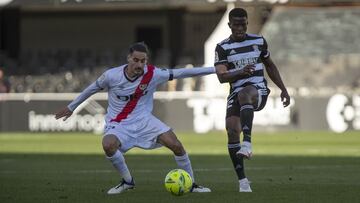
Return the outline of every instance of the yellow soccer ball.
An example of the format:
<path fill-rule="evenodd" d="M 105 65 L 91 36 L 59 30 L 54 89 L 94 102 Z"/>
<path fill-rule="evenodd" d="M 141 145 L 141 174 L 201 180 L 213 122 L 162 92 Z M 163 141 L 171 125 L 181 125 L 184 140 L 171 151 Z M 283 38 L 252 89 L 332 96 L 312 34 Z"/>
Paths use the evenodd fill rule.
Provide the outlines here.
<path fill-rule="evenodd" d="M 185 171 L 181 169 L 175 169 L 173 170 L 172 170 L 166 175 L 165 180 L 165 187 L 167 191 L 176 196 L 180 196 L 190 192 L 193 182 L 191 176 Z"/>

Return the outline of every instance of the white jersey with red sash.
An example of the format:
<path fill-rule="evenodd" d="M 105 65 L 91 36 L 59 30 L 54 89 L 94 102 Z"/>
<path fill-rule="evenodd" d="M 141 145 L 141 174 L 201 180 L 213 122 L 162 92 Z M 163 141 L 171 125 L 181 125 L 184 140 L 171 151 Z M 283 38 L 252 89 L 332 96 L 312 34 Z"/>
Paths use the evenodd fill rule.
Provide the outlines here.
<path fill-rule="evenodd" d="M 151 65 L 146 66 L 144 70 L 144 74 L 138 78 L 130 79 L 126 76 L 125 71 L 126 65 L 124 65 L 119 67 L 110 69 L 97 79 L 96 84 L 99 88 L 108 88 L 108 106 L 106 118 L 106 123 L 113 122 L 136 122 L 152 113 L 153 105 L 153 95 L 158 85 L 169 80 L 170 74 L 168 70 L 156 68 Z"/>
<path fill-rule="evenodd" d="M 187 69 L 189 68 L 171 69 L 160 69 L 150 65 L 144 66 L 144 74 L 137 78 L 128 78 L 125 72 L 127 64 L 118 67 L 110 69 L 105 72 L 94 82 L 90 85 L 74 100 L 68 105 L 69 110 L 73 111 L 83 102 L 92 95 L 106 88 L 108 92 L 108 107 L 106 117 L 105 119 L 106 123 L 115 122 L 120 123 L 128 123 L 135 122 L 151 114 L 153 107 L 153 95 L 158 85 L 173 79 L 200 76 L 211 74 L 215 72 L 215 67 L 199 68 L 195 68 Z"/>
<path fill-rule="evenodd" d="M 92 95 L 103 89 L 107 89 L 108 93 L 108 107 L 105 119 L 106 124 L 104 132 L 104 135 L 114 134 L 122 143 L 120 149 L 123 153 L 134 147 L 138 147 L 146 149 L 156 148 L 161 146 L 157 141 L 157 136 L 170 130 L 171 128 L 151 114 L 153 107 L 153 95 L 158 85 L 173 79 L 213 74 L 215 71 L 215 67 L 184 69 L 160 69 L 150 65 L 144 66 L 144 74 L 137 78 L 129 79 L 125 73 L 127 65 L 119 66 L 108 70 L 104 73 L 94 82 L 90 85 L 73 101 L 68 106 L 69 110 L 73 111 L 83 102 Z"/>

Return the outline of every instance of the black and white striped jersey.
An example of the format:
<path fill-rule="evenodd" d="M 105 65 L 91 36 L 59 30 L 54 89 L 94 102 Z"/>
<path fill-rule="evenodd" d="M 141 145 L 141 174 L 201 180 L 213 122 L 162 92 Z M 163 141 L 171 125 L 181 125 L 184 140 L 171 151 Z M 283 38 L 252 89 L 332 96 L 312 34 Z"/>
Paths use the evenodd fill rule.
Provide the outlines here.
<path fill-rule="evenodd" d="M 234 82 L 230 83 L 231 87 L 231 92 L 238 88 L 244 87 L 244 86 L 252 84 L 259 84 L 263 83 L 264 86 L 266 86 L 266 81 L 264 77 L 264 66 L 261 60 L 268 58 L 270 55 L 267 45 L 266 40 L 261 36 L 253 34 L 247 34 L 245 39 L 242 41 L 235 41 L 230 37 L 217 44 L 215 52 L 215 66 L 219 64 L 225 64 L 228 68 L 229 71 L 233 71 L 238 70 L 243 68 L 247 65 L 254 65 L 255 69 L 254 74 L 250 76 L 245 76 Z"/>

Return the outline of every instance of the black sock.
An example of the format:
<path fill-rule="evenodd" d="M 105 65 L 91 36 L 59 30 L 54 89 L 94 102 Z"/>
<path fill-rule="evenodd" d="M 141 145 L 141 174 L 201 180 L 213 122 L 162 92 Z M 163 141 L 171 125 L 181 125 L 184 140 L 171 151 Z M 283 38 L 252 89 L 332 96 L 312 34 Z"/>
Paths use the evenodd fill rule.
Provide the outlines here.
<path fill-rule="evenodd" d="M 243 133 L 243 141 L 251 142 L 251 136 L 252 126 L 254 114 L 254 109 L 253 105 L 249 104 L 245 104 L 240 107 L 240 117 L 241 125 Z"/>
<path fill-rule="evenodd" d="M 243 159 L 242 157 L 240 158 L 236 156 L 236 152 L 240 149 L 240 143 L 229 143 L 228 146 L 228 151 L 233 164 L 235 170 L 237 174 L 239 180 L 245 178 L 244 165 Z"/>

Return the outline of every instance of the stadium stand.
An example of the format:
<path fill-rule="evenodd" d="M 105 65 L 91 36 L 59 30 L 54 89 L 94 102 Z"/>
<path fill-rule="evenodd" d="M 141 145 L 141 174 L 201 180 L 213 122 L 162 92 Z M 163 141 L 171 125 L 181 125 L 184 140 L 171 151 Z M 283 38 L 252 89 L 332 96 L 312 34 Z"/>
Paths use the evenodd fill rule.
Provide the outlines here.
<path fill-rule="evenodd" d="M 44 92 L 78 92 L 80 91 L 99 76 L 108 68 L 114 67 L 124 63 L 126 63 L 126 50 L 111 52 L 113 51 L 108 51 L 96 53 L 89 49 L 84 50 L 82 49 L 75 51 L 63 50 L 46 50 L 32 51 L 28 50 L 22 53 L 18 62 L 14 64 L 15 69 L 21 71 L 9 77 L 12 87 L 11 92 L 17 93 L 28 92 L 33 92 L 37 93 Z M 169 51 L 164 49 L 159 52 L 158 56 L 153 62 L 159 67 L 168 67 Z M 183 58 L 175 68 L 184 67 L 192 62 L 187 58 Z M 174 87 L 173 90 L 183 90 L 183 83 L 181 80 L 181 86 Z M 160 88 L 163 90 L 171 90 L 171 87 L 165 86 Z M 6 66 L 9 67 L 10 60 L 7 60 Z"/>
<path fill-rule="evenodd" d="M 310 88 L 314 91 L 321 88 L 321 91 L 334 91 L 338 89 L 360 90 L 360 48 L 357 44 L 360 44 L 360 7 L 290 7 L 282 6 L 273 8 L 270 15 L 266 14 L 267 20 L 261 32 L 266 38 L 270 47 L 272 57 L 278 66 L 285 82 L 297 92 L 306 92 L 305 88 Z M 0 52 L 0 65 L 4 65 L 8 70 L 9 80 L 12 84 L 10 92 L 78 92 L 97 77 L 108 67 L 113 67 L 126 62 L 126 55 L 127 49 L 122 49 L 95 50 L 87 48 L 71 49 L 61 48 L 48 49 L 29 49 L 21 50 L 17 61 L 13 60 L 4 53 Z M 200 46 L 195 52 L 189 48 L 194 39 L 200 41 L 206 38 L 206 32 L 200 30 L 207 26 L 201 27 L 200 23 L 191 19 L 206 19 L 207 15 L 199 14 L 188 14 L 185 19 L 191 24 L 186 30 L 187 34 L 197 36 L 198 38 L 187 38 L 184 44 L 189 44 L 178 60 L 174 68 L 183 67 L 189 64 L 200 65 L 203 58 Z M 191 81 L 180 81 L 175 84 L 169 84 L 159 89 L 177 91 L 201 89 L 201 80 Z M 156 57 L 150 62 L 160 67 L 169 67 L 172 54 L 168 47 L 157 50 Z M 195 35 L 196 31 L 200 34 Z"/>
<path fill-rule="evenodd" d="M 272 15 L 262 30 L 262 34 L 266 37 L 271 49 L 272 57 L 278 65 L 286 84 L 291 84 L 291 86 L 296 88 L 305 87 L 319 88 L 320 87 L 359 89 L 360 67 L 360 40 L 358 36 L 360 36 L 360 7 L 316 7 L 312 8 L 306 7 L 281 7 L 273 10 Z"/>

